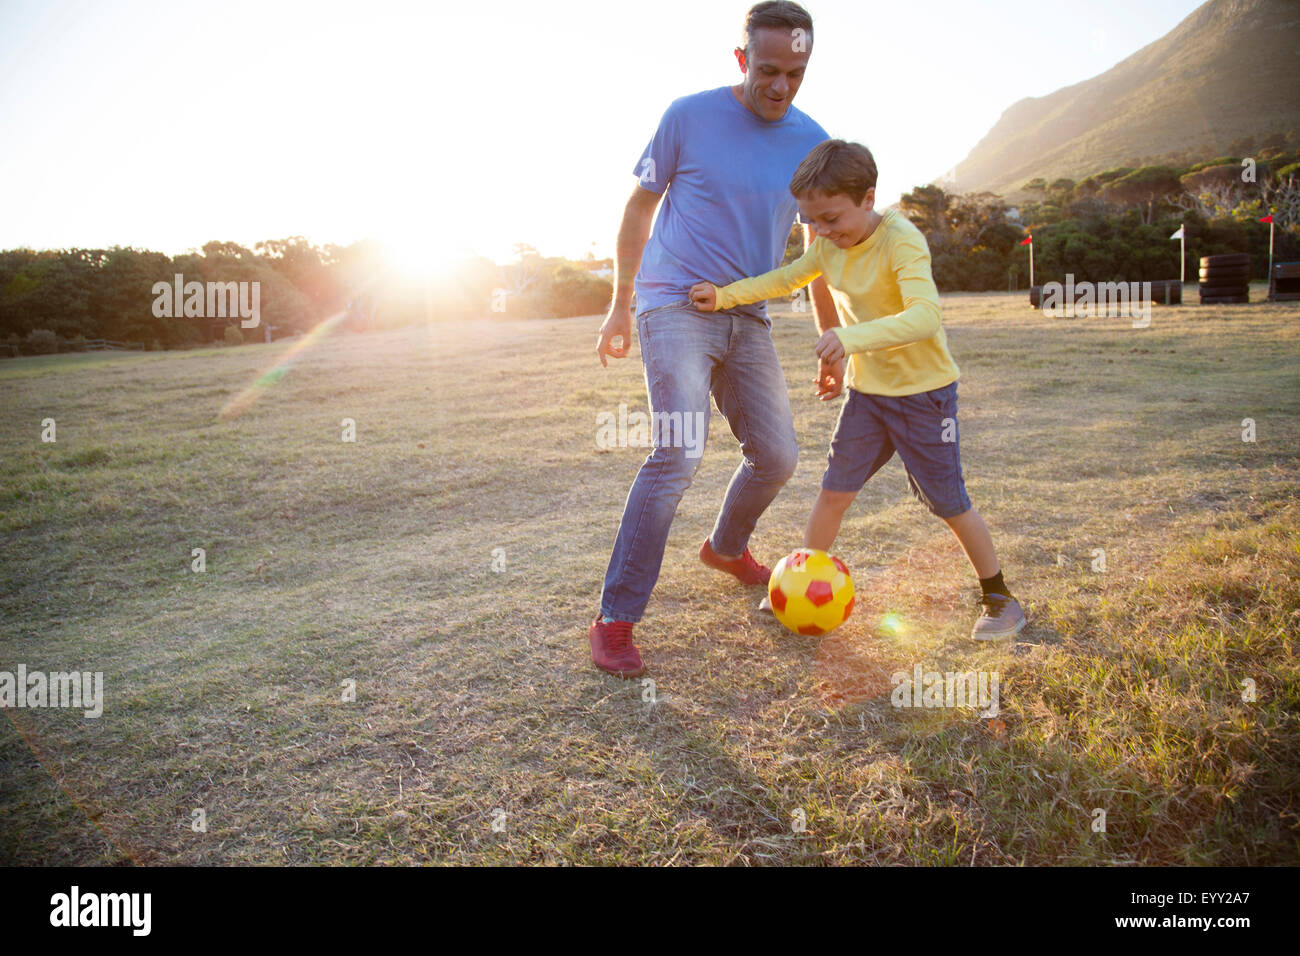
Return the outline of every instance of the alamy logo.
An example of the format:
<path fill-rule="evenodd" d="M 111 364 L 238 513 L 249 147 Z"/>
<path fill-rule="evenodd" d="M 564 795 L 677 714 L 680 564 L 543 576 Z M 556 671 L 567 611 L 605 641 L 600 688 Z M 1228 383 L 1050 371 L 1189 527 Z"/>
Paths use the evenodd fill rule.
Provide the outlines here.
<path fill-rule="evenodd" d="M 0 708 L 43 708 L 47 707 L 85 709 L 85 718 L 99 718 L 103 711 L 103 672 L 28 672 L 26 665 L 19 664 L 16 672 L 0 671 Z"/>
<path fill-rule="evenodd" d="M 151 893 L 81 893 L 78 886 L 72 885 L 70 893 L 56 893 L 51 898 L 50 926 L 58 927 L 131 927 L 135 936 L 149 936 L 151 929 Z"/>
<path fill-rule="evenodd" d="M 598 448 L 631 447 L 683 447 L 687 458 L 700 458 L 707 436 L 708 412 L 667 412 L 655 411 L 649 414 L 639 411 L 629 412 L 626 403 L 620 403 L 618 414 L 608 411 L 596 413 L 596 443 Z"/>
<path fill-rule="evenodd" d="M 260 282 L 214 282 L 184 281 L 182 274 L 175 274 L 173 283 L 161 281 L 155 283 L 151 290 L 155 297 L 152 309 L 154 317 L 225 318 L 240 318 L 242 328 L 254 328 L 260 324 Z"/>
<path fill-rule="evenodd" d="M 924 672 L 919 662 L 911 675 L 904 672 L 895 672 L 891 678 L 894 688 L 890 700 L 894 707 L 940 708 L 969 707 L 979 708 L 982 717 L 997 717 L 1000 709 L 1000 676 L 998 672 L 985 672 L 943 673 L 935 671 Z"/>
<path fill-rule="evenodd" d="M 1073 274 L 1067 274 L 1065 284 L 1055 281 L 1044 284 L 1041 290 L 1041 308 L 1044 313 L 1056 317 L 1090 316 L 1094 314 L 1112 317 L 1127 317 L 1134 319 L 1133 328 L 1144 328 L 1150 326 L 1152 299 L 1151 282 L 1113 282 L 1095 283 L 1087 281 L 1076 283 Z"/>

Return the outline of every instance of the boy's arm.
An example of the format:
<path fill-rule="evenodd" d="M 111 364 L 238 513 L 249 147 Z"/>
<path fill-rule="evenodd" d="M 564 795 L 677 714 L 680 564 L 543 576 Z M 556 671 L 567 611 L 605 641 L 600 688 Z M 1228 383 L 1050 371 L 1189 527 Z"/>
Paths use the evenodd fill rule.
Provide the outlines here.
<path fill-rule="evenodd" d="M 904 309 L 897 314 L 833 330 L 848 353 L 893 349 L 926 339 L 936 334 L 942 325 L 937 289 L 932 278 L 929 253 L 923 238 L 908 236 L 899 241 L 892 252 L 891 263 L 903 299 Z"/>
<path fill-rule="evenodd" d="M 718 289 L 716 309 L 720 310 L 786 295 L 805 285 L 821 274 L 819 251 L 814 242 L 800 257 L 790 264 L 755 277 L 736 281 Z"/>

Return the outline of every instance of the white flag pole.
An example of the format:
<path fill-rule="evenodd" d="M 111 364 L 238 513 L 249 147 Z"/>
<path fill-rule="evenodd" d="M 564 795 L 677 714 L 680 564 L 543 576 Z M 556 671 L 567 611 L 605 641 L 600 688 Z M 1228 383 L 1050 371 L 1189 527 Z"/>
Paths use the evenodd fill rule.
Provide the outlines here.
<path fill-rule="evenodd" d="M 1185 285 L 1185 267 L 1186 263 L 1185 248 L 1185 222 L 1180 225 L 1180 285 Z"/>
<path fill-rule="evenodd" d="M 1030 252 L 1030 285 L 1033 286 L 1034 282 L 1034 246 L 1031 235 L 1031 239 L 1029 244 Z"/>

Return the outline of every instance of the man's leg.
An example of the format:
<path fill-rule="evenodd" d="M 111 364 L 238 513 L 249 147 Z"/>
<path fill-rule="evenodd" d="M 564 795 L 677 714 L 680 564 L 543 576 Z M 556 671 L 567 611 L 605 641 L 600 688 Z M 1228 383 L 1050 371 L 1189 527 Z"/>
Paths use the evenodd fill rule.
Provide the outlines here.
<path fill-rule="evenodd" d="M 758 319 L 722 312 L 731 324 L 727 348 L 722 362 L 713 369 L 711 388 L 715 401 L 740 443 L 744 459 L 734 473 L 709 541 L 714 552 L 722 558 L 737 558 L 743 554 L 757 521 L 795 471 L 798 458 L 798 448 L 785 380 L 768 327 Z"/>
<path fill-rule="evenodd" d="M 701 459 L 710 411 L 709 386 L 712 369 L 727 345 L 728 327 L 725 320 L 687 307 L 655 309 L 637 316 L 638 334 L 652 414 L 681 425 L 681 434 L 666 435 L 655 429 L 656 447 L 643 463 L 629 493 L 606 574 L 601 604 L 601 616 L 632 622 L 640 620 L 658 577 L 669 531 L 679 503 Z"/>

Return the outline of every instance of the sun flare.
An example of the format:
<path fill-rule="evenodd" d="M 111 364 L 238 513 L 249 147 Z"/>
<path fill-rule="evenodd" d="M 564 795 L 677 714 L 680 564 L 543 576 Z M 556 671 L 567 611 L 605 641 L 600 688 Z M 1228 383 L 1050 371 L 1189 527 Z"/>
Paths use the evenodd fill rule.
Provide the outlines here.
<path fill-rule="evenodd" d="M 455 270 L 457 263 L 465 257 L 465 251 L 456 244 L 437 232 L 445 226 L 431 224 L 421 228 L 413 227 L 388 231 L 381 242 L 385 258 L 391 267 L 405 279 L 432 281 L 447 279 Z"/>

